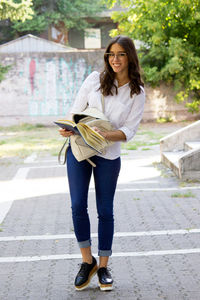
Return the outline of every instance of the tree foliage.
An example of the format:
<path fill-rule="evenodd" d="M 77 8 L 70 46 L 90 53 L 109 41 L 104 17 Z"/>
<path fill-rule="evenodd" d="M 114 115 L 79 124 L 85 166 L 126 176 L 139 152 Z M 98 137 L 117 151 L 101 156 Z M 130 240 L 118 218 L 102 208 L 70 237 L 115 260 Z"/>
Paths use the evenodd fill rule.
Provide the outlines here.
<path fill-rule="evenodd" d="M 76 28 L 80 30 L 88 27 L 88 23 L 84 17 L 95 17 L 97 13 L 101 11 L 103 7 L 99 0 L 49 0 L 33 0 L 33 8 L 35 13 L 32 20 L 28 20 L 23 23 L 17 22 L 12 26 L 15 31 L 23 33 L 39 33 L 47 29 L 49 25 L 54 24 L 58 24 L 61 22 L 63 22 L 67 29 Z"/>
<path fill-rule="evenodd" d="M 14 21 L 18 20 L 21 22 L 23 22 L 28 19 L 30 20 L 32 18 L 33 12 L 32 7 L 31 9 L 32 4 L 32 0 L 26 0 L 28 1 L 23 0 L 21 1 L 5 0 L 1 0 L 0 3 L 0 21 L 9 19 L 10 21 Z M 0 82 L 4 79 L 6 74 L 11 67 L 11 65 L 5 66 L 4 66 L 0 64 Z"/>
<path fill-rule="evenodd" d="M 4 20 L 9 19 L 12 21 L 14 21 L 19 20 L 23 22 L 28 19 L 31 19 L 33 14 L 33 11 L 31 7 L 32 5 L 32 0 L 12 1 L 14 0 L 1 0 L 0 3 L 0 20 Z"/>
<path fill-rule="evenodd" d="M 5 76 L 11 67 L 11 65 L 4 66 L 0 64 L 0 82 L 5 79 Z"/>
<path fill-rule="evenodd" d="M 198 112 L 200 108 L 200 0 L 120 0 L 107 0 L 106 2 L 110 7 L 117 3 L 128 9 L 124 12 L 115 12 L 112 16 L 113 20 L 119 24 L 118 29 L 112 31 L 111 35 L 123 34 L 127 35 L 135 39 L 143 42 L 139 53 L 146 82 L 156 85 L 163 81 L 168 83 L 172 83 L 177 91 L 176 99 L 179 101 L 186 101 L 186 105 L 191 112 Z M 192 96 L 192 102 L 188 99 Z"/>

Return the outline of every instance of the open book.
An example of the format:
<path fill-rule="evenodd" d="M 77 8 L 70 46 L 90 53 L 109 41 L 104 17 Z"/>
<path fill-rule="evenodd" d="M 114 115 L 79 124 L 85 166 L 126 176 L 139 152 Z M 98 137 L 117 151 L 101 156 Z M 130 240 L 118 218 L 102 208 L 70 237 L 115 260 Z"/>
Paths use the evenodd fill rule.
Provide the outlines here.
<path fill-rule="evenodd" d="M 87 145 L 95 150 L 101 154 L 102 153 L 101 149 L 102 149 L 108 145 L 106 139 L 101 135 L 86 124 L 81 122 L 77 123 L 74 122 L 70 120 L 59 120 L 55 122 L 53 122 L 62 128 L 68 130 L 72 131 L 76 134 L 78 134 L 82 137 L 84 141 Z"/>

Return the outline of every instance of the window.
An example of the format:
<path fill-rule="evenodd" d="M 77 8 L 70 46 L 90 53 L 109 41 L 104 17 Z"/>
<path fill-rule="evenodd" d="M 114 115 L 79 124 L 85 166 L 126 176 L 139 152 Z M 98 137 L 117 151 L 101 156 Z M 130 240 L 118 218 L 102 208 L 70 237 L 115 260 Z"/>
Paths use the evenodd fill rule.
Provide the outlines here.
<path fill-rule="evenodd" d="M 98 28 L 87 28 L 89 29 L 85 29 L 84 41 L 84 45 L 86 49 L 97 48 L 101 48 L 101 30 Z"/>

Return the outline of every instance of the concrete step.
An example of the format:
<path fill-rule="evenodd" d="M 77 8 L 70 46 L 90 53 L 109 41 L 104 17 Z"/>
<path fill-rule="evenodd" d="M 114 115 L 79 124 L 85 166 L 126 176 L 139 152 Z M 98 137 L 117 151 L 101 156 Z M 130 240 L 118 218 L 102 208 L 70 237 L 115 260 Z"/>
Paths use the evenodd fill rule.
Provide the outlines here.
<path fill-rule="evenodd" d="M 180 178 L 188 180 L 200 180 L 200 149 L 198 146 L 198 148 L 187 151 L 185 153 L 179 160 L 179 170 Z"/>
<path fill-rule="evenodd" d="M 187 151 L 162 152 L 161 157 L 161 161 L 173 171 L 178 178 L 189 180 L 200 180 L 200 149 L 198 146 L 198 148 Z"/>
<path fill-rule="evenodd" d="M 168 135 L 160 140 L 160 144 L 161 152 L 168 151 L 173 151 L 175 148 L 177 151 L 185 149 L 184 148 L 184 143 L 187 141 L 200 141 L 200 120 L 197 121 Z"/>
<path fill-rule="evenodd" d="M 192 142 L 188 141 L 190 142 L 185 142 L 184 145 L 184 150 L 187 151 L 200 148 L 200 141 L 190 141 Z"/>
<path fill-rule="evenodd" d="M 184 157 L 185 151 L 175 151 L 173 152 L 162 152 L 161 155 L 161 161 L 171 169 L 178 177 L 180 176 L 179 171 L 179 160 L 183 155 Z"/>
<path fill-rule="evenodd" d="M 165 165 L 172 169 L 172 170 L 179 178 L 188 180 L 200 180 L 200 119 L 192 124 L 189 125 L 165 137 L 160 140 L 161 160 Z"/>

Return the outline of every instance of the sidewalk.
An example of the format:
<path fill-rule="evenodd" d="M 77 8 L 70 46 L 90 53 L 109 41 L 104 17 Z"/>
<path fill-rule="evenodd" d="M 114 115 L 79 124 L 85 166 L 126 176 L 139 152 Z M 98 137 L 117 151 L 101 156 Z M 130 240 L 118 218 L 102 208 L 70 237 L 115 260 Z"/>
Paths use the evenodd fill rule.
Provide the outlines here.
<path fill-rule="evenodd" d="M 113 252 L 109 266 L 111 268 L 114 281 L 114 289 L 110 292 L 100 292 L 96 275 L 87 289 L 80 292 L 74 290 L 73 282 L 81 261 L 78 247 L 73 232 L 69 194 L 65 166 L 58 166 L 56 157 L 31 156 L 22 164 L 16 165 L 9 169 L 6 180 L 0 182 L 1 197 L 0 202 L 0 217 L 3 222 L 0 234 L 0 300 L 28 299 L 33 300 L 74 300 L 78 299 L 91 300 L 101 299 L 130 300 L 200 300 L 200 273 L 199 269 L 200 253 L 200 183 L 182 183 L 168 170 L 159 164 L 160 158 L 159 146 L 155 145 L 149 151 L 124 151 L 122 158 L 122 168 L 116 193 L 115 202 L 115 236 L 113 246 Z M 97 221 L 93 181 L 89 193 L 89 210 L 91 218 L 92 244 L 94 255 L 97 256 Z"/>

